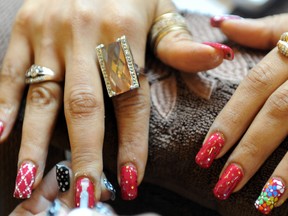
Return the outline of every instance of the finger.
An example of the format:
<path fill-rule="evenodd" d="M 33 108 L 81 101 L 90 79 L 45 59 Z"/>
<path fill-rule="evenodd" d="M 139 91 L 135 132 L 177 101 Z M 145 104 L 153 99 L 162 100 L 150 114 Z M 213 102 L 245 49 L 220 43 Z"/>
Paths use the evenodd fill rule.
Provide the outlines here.
<path fill-rule="evenodd" d="M 24 90 L 25 86 L 25 82 L 24 75 L 25 71 L 31 64 L 32 59 L 32 54 L 29 42 L 26 37 L 20 29 L 15 26 L 12 34 L 10 43 L 7 52 L 5 56 L 0 74 L 0 92 L 2 92 L 0 95 L 0 142 L 3 142 L 9 135 L 11 131 L 18 113 L 18 111 Z M 21 50 L 21 52 L 18 51 Z"/>
<path fill-rule="evenodd" d="M 285 138 L 287 134 L 288 127 L 286 123 L 288 119 L 287 113 L 288 107 L 287 97 L 288 87 L 288 80 L 283 85 L 278 88 L 269 98 L 252 123 L 233 152 L 228 159 L 222 175 L 226 177 L 221 177 L 214 189 L 214 195 L 220 199 L 227 199 L 232 192 L 240 190 L 256 172 L 269 156 L 280 144 Z M 232 167 L 234 171 L 229 171 Z"/>
<path fill-rule="evenodd" d="M 94 11 L 90 8 L 95 8 L 94 2 L 88 1 L 80 5 L 78 1 L 71 5 L 72 10 L 78 10 L 74 18 L 76 19 L 71 29 L 72 39 L 71 43 L 67 43 L 67 47 L 65 59 L 66 65 L 65 90 L 64 95 L 64 107 L 66 120 L 69 134 L 72 157 L 72 169 L 74 174 L 75 188 L 75 206 L 80 207 L 84 206 L 93 208 L 95 201 L 99 201 L 101 193 L 101 178 L 103 166 L 102 163 L 102 151 L 104 132 L 104 106 L 101 82 L 96 63 L 96 55 L 95 50 L 97 37 L 96 32 L 90 30 L 96 28 L 97 19 L 95 21 Z M 88 194 L 88 199 L 80 203 L 80 198 L 83 193 Z M 83 35 L 85 35 L 85 43 L 83 43 Z M 88 28 L 83 28 L 84 23 Z"/>
<path fill-rule="evenodd" d="M 62 88 L 60 84 L 53 81 L 41 82 L 43 83 L 30 84 L 26 102 L 25 112 L 23 125 L 21 145 L 18 159 L 19 163 L 19 167 L 15 186 L 14 197 L 19 198 L 29 198 L 33 189 L 37 186 L 42 178 L 45 166 L 46 157 L 47 155 L 49 142 L 53 132 L 56 120 L 62 99 Z M 62 69 L 58 62 L 58 57 L 55 50 L 53 48 L 49 49 L 46 47 L 40 47 L 35 50 L 35 63 L 38 65 L 44 66 L 49 68 L 57 74 L 61 74 Z M 31 167 L 31 175 L 26 175 L 23 171 L 25 167 Z M 24 176 L 29 183 L 28 186 L 21 180 Z"/>
<path fill-rule="evenodd" d="M 286 153 L 286 154 L 274 171 L 270 178 L 267 182 L 263 188 L 261 193 L 255 202 L 255 206 L 258 210 L 264 214 L 269 214 L 274 207 L 278 207 L 284 203 L 288 196 L 288 192 L 286 188 L 286 185 L 288 181 L 287 175 L 286 174 L 288 170 L 288 153 Z"/>
<path fill-rule="evenodd" d="M 24 201 L 16 207 L 14 211 L 10 214 L 13 215 L 35 215 L 45 211 L 50 207 L 51 203 L 54 199 L 56 199 L 58 192 L 58 188 L 56 178 L 56 171 L 55 166 L 53 169 L 49 171 L 49 172 L 41 182 L 41 183 L 34 192 L 31 197 L 31 198 Z M 60 202 L 67 203 L 67 201 L 66 200 L 62 198 Z M 64 165 L 69 166 L 69 163 L 65 162 L 61 162 L 61 164 L 66 164 Z"/>
<path fill-rule="evenodd" d="M 163 30 L 158 30 L 155 32 L 159 31 L 159 35 L 154 38 L 160 37 L 156 41 L 160 40 L 156 45 L 155 51 L 160 60 L 169 65 L 182 71 L 189 72 L 196 72 L 210 69 L 215 67 L 221 64 L 224 59 L 233 60 L 234 56 L 233 50 L 229 47 L 225 45 L 217 43 L 208 42 L 204 42 L 203 44 L 195 42 L 192 36 L 186 28 L 172 31 L 167 30 L 166 29 L 167 33 L 165 33 L 165 27 Z M 167 20 L 165 23 L 173 22 L 173 17 L 169 18 L 169 17 L 160 16 L 168 12 L 169 10 L 163 10 L 163 8 L 159 7 L 158 16 L 157 21 L 153 24 L 152 28 L 152 32 L 154 32 L 154 26 L 158 26 L 163 20 Z M 170 11 L 175 11 L 175 7 L 171 7 Z M 159 27 L 155 28 L 159 29 Z"/>
<path fill-rule="evenodd" d="M 233 16 L 230 18 L 226 16 L 220 17 L 218 16 L 211 18 L 211 23 L 215 26 L 220 27 L 224 34 L 226 34 L 228 38 L 242 45 L 248 46 L 253 48 L 266 49 L 270 49 L 274 47 L 279 39 L 280 35 L 284 32 L 288 30 L 286 23 L 287 23 L 288 15 L 286 14 L 279 15 L 275 15 L 257 19 L 237 19 Z"/>
<path fill-rule="evenodd" d="M 273 92 L 287 80 L 288 76 L 287 72 L 288 68 L 288 59 L 283 56 L 275 49 L 274 49 L 255 67 L 250 71 L 245 79 L 241 83 L 229 101 L 217 117 L 210 128 L 208 133 L 204 141 L 204 144 L 196 156 L 196 163 L 202 167 L 207 168 L 211 166 L 215 158 L 218 158 L 222 156 L 240 139 L 251 123 L 256 115 Z"/>

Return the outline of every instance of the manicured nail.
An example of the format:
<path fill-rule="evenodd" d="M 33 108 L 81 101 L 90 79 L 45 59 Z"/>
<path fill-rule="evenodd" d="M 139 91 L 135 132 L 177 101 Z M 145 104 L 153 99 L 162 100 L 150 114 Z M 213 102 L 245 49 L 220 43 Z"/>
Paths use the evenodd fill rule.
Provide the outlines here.
<path fill-rule="evenodd" d="M 215 197 L 216 197 L 221 200 L 225 200 L 228 199 L 231 194 L 243 177 L 243 171 L 238 166 L 234 164 L 230 164 L 225 170 L 221 176 L 219 180 L 213 190 Z"/>
<path fill-rule="evenodd" d="M 22 198 L 20 199 L 30 198 L 30 197 L 32 193 L 32 188 L 35 181 L 36 173 L 37 169 L 35 165 L 31 162 L 23 162 L 20 167 L 17 174 L 15 186 L 14 195 L 15 198 Z"/>
<path fill-rule="evenodd" d="M 213 133 L 203 145 L 200 150 L 196 156 L 195 160 L 197 164 L 203 168 L 209 168 L 212 164 L 214 160 L 220 152 L 225 143 L 224 135 L 222 133 L 216 132 L 217 133 Z"/>
<path fill-rule="evenodd" d="M 108 180 L 107 178 L 104 178 L 103 181 L 104 184 L 106 189 L 111 193 L 111 195 L 110 199 L 113 201 L 115 200 L 116 196 L 116 191 L 113 186 Z"/>
<path fill-rule="evenodd" d="M 135 166 L 130 164 L 131 165 L 126 165 L 121 167 L 121 175 L 120 179 L 121 195 L 123 200 L 132 200 L 136 198 L 137 196 L 138 191 L 137 180 L 137 171 Z"/>
<path fill-rule="evenodd" d="M 229 60 L 233 60 L 234 58 L 234 53 L 232 49 L 230 47 L 220 43 L 208 42 L 203 42 L 203 44 L 208 45 L 214 48 L 222 51 L 223 53 L 223 55 L 224 59 Z"/>
<path fill-rule="evenodd" d="M 4 124 L 1 120 L 0 123 L 0 139 L 2 135 L 4 130 Z"/>
<path fill-rule="evenodd" d="M 261 193 L 255 203 L 255 207 L 262 213 L 265 214 L 269 214 L 271 210 L 275 207 L 278 201 L 281 197 L 285 191 L 285 185 L 281 179 L 272 177 L 266 184 L 263 188 Z"/>
<path fill-rule="evenodd" d="M 79 177 L 76 182 L 75 202 L 75 204 L 76 207 L 85 208 L 94 208 L 95 203 L 94 186 L 90 179 L 86 177 Z"/>
<path fill-rule="evenodd" d="M 56 177 L 58 184 L 58 188 L 60 192 L 65 192 L 69 190 L 70 188 L 70 170 L 67 166 L 60 164 L 56 164 Z"/>
<path fill-rule="evenodd" d="M 232 20 L 243 19 L 242 17 L 235 15 L 215 15 L 217 16 L 212 16 L 214 17 L 210 18 L 210 23 L 212 27 L 220 27 L 221 23 L 226 20 Z"/>

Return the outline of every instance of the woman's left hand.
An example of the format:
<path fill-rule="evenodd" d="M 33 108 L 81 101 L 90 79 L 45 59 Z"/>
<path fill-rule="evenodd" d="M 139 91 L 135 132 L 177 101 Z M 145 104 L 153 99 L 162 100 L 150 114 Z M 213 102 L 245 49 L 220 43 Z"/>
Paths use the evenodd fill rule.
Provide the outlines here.
<path fill-rule="evenodd" d="M 219 180 L 214 189 L 214 195 L 221 200 L 227 199 L 232 193 L 241 189 L 257 171 L 269 156 L 280 144 L 284 140 L 288 133 L 288 58 L 278 51 L 277 47 L 267 54 L 262 61 L 251 70 L 247 76 L 241 83 L 230 100 L 214 121 L 204 141 L 204 144 L 196 156 L 196 163 L 204 168 L 208 168 L 212 164 L 213 160 L 222 157 L 233 146 L 237 144 L 237 146 L 230 156 L 224 167 Z M 270 49 L 275 47 L 282 33 L 288 30 L 287 24 L 288 18 L 288 14 L 284 14 L 255 20 L 247 19 L 242 19 L 238 17 L 232 16 L 215 17 L 211 19 L 212 26 L 218 27 L 232 40 L 240 44 L 251 47 L 261 49 Z M 256 208 L 264 214 L 268 214 L 273 208 L 282 204 L 288 198 L 288 190 L 285 190 L 285 183 L 288 183 L 288 153 L 287 153 L 272 174 L 259 197 L 255 203 Z M 288 48 L 288 43 L 283 40 Z"/>

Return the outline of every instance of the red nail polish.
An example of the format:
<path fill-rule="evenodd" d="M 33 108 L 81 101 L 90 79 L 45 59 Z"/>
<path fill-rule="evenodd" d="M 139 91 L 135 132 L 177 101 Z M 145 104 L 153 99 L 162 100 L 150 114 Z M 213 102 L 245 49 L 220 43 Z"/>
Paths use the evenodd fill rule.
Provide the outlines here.
<path fill-rule="evenodd" d="M 2 135 L 4 130 L 4 124 L 1 120 L 0 123 L 0 139 Z"/>
<path fill-rule="evenodd" d="M 203 168 L 208 168 L 210 167 L 214 160 L 220 152 L 225 143 L 224 135 L 222 133 L 216 132 L 217 133 L 213 133 L 204 144 L 196 156 L 195 160 L 197 164 Z"/>
<path fill-rule="evenodd" d="M 210 19 L 210 23 L 212 27 L 220 27 L 221 23 L 226 20 L 232 20 L 243 19 L 242 17 L 235 15 L 218 15 L 216 16 L 215 16 L 211 18 Z"/>
<path fill-rule="evenodd" d="M 223 53 L 224 59 L 229 60 L 233 60 L 234 58 L 234 53 L 232 49 L 230 47 L 220 43 L 208 42 L 203 42 L 203 44 L 208 45 L 214 48 L 222 51 Z"/>
<path fill-rule="evenodd" d="M 90 179 L 86 177 L 79 177 L 76 182 L 75 202 L 75 206 L 81 208 L 94 208 L 95 204 L 94 186 Z"/>
<path fill-rule="evenodd" d="M 20 167 L 17 174 L 15 188 L 14 193 L 14 197 L 17 198 L 25 199 L 26 198 L 30 198 L 30 197 L 32 193 L 32 187 L 35 181 L 36 173 L 37 169 L 35 165 L 33 163 L 29 162 L 23 162 Z"/>
<path fill-rule="evenodd" d="M 231 194 L 243 177 L 243 171 L 239 167 L 234 164 L 230 164 L 225 170 L 221 176 L 219 180 L 213 190 L 215 197 L 216 197 L 221 200 L 225 200 L 228 199 Z"/>
<path fill-rule="evenodd" d="M 132 200 L 136 198 L 137 196 L 138 191 L 137 178 L 137 171 L 135 166 L 131 165 L 124 165 L 126 166 L 122 166 L 121 171 L 120 183 L 122 199 L 125 200 Z"/>

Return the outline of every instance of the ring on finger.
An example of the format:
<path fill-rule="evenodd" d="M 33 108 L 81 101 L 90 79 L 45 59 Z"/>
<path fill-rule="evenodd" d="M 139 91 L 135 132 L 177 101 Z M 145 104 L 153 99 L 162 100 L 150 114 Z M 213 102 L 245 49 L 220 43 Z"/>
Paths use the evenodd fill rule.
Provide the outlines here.
<path fill-rule="evenodd" d="M 191 34 L 187 26 L 185 18 L 178 13 L 174 12 L 170 12 L 164 14 L 160 16 L 155 19 L 153 24 L 152 25 L 149 36 L 150 42 L 151 47 L 154 52 L 155 56 L 156 54 L 156 50 L 158 45 L 162 38 L 166 36 L 169 32 L 183 30 Z"/>
<path fill-rule="evenodd" d="M 97 56 L 99 64 L 105 83 L 108 92 L 109 98 L 129 91 L 141 87 L 138 79 L 138 75 L 144 72 L 144 68 L 139 67 L 134 61 L 132 53 L 126 37 L 124 34 L 123 36 L 117 39 L 116 42 L 111 43 L 106 46 L 103 44 L 98 45 L 96 48 Z"/>
<path fill-rule="evenodd" d="M 277 44 L 278 49 L 280 53 L 287 57 L 288 57 L 288 32 L 284 32 L 281 36 Z"/>
<path fill-rule="evenodd" d="M 38 83 L 48 81 L 54 81 L 59 82 L 63 81 L 63 78 L 58 75 L 52 70 L 46 67 L 34 64 L 26 71 L 25 76 L 25 83 L 28 84 Z"/>

